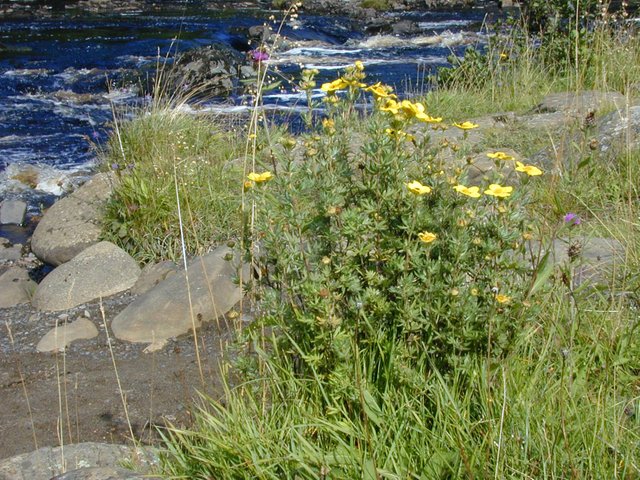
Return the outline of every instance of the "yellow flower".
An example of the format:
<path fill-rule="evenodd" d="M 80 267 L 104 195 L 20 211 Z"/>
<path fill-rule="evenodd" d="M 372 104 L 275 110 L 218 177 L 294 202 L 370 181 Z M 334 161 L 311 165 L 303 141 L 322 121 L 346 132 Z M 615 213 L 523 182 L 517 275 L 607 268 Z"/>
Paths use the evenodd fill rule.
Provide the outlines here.
<path fill-rule="evenodd" d="M 364 70 L 364 66 L 362 62 L 362 61 L 359 61 L 359 60 L 354 63 L 356 70 L 362 71 Z"/>
<path fill-rule="evenodd" d="M 437 235 L 433 233 L 426 231 L 425 231 L 418 234 L 418 238 L 423 242 L 426 243 L 430 243 L 434 241 L 437 237 Z"/>
<path fill-rule="evenodd" d="M 474 296 L 478 296 L 478 292 L 479 293 L 477 288 L 472 288 L 470 291 L 471 295 Z"/>
<path fill-rule="evenodd" d="M 394 100 L 390 98 L 387 98 L 385 104 L 379 108 L 379 110 L 385 112 L 389 112 L 395 115 L 399 114 L 400 108 L 400 104 L 399 104 Z"/>
<path fill-rule="evenodd" d="M 384 85 L 380 82 L 377 83 L 366 88 L 365 87 L 365 91 L 371 92 L 376 98 L 386 98 L 390 97 L 392 98 L 396 98 L 394 94 L 391 93 L 393 89 L 390 86 Z"/>
<path fill-rule="evenodd" d="M 488 189 L 484 191 L 485 194 L 501 198 L 505 198 L 510 196 L 513 190 L 513 187 L 509 186 L 504 187 L 498 184 L 490 184 Z"/>
<path fill-rule="evenodd" d="M 326 118 L 322 120 L 322 124 L 323 128 L 327 134 L 332 135 L 336 132 L 334 119 L 331 119 Z"/>
<path fill-rule="evenodd" d="M 401 130 L 395 130 L 390 128 L 386 128 L 388 129 L 385 129 L 385 133 L 392 138 L 393 138 L 398 141 L 402 139 L 413 142 L 416 138 L 414 136 L 405 132 Z"/>
<path fill-rule="evenodd" d="M 474 129 L 479 127 L 479 125 L 468 121 L 466 121 L 462 123 L 453 123 L 453 126 L 463 130 L 467 130 Z"/>
<path fill-rule="evenodd" d="M 414 103 L 404 100 L 399 104 L 405 114 L 412 116 L 421 121 L 429 123 L 437 123 L 442 121 L 441 117 L 436 118 L 428 115 L 425 110 L 425 106 L 421 103 L 418 102 Z"/>
<path fill-rule="evenodd" d="M 482 195 L 479 191 L 479 187 L 475 186 L 467 187 L 463 185 L 457 185 L 453 187 L 456 191 L 472 198 L 478 198 Z"/>
<path fill-rule="evenodd" d="M 244 188 L 247 189 L 251 188 L 255 185 L 253 181 L 247 180 L 243 183 Z"/>
<path fill-rule="evenodd" d="M 419 113 L 424 113 L 425 109 L 424 105 L 418 102 L 414 103 L 407 100 L 403 100 L 400 105 L 405 112 L 410 115 L 414 116 Z"/>
<path fill-rule="evenodd" d="M 487 157 L 494 159 L 503 160 L 512 160 L 516 159 L 512 156 L 504 152 L 498 151 L 497 152 L 491 153 L 486 153 Z"/>
<path fill-rule="evenodd" d="M 349 82 L 348 82 L 342 78 L 339 78 L 331 82 L 322 84 L 321 90 L 328 93 L 332 93 L 336 91 L 345 89 L 349 86 Z"/>
<path fill-rule="evenodd" d="M 540 169 L 535 166 L 531 165 L 524 165 L 524 164 L 520 162 L 516 162 L 516 171 L 523 172 L 530 176 L 538 176 L 543 174 L 543 173 Z"/>
<path fill-rule="evenodd" d="M 501 52 L 499 56 L 501 60 L 505 60 L 509 58 L 508 54 L 504 52 Z"/>
<path fill-rule="evenodd" d="M 365 88 L 367 85 L 356 80 L 348 80 L 350 81 L 346 81 L 346 82 L 349 87 L 356 88 Z"/>
<path fill-rule="evenodd" d="M 438 123 L 442 122 L 442 117 L 431 117 L 430 115 L 426 114 L 416 114 L 416 119 L 428 123 Z"/>
<path fill-rule="evenodd" d="M 411 182 L 406 184 L 406 186 L 409 190 L 411 192 L 417 195 L 422 195 L 426 194 L 431 193 L 432 189 L 428 186 L 426 186 L 422 184 L 418 181 L 413 181 Z"/>
<path fill-rule="evenodd" d="M 268 171 L 259 174 L 258 173 L 252 172 L 248 175 L 249 180 L 250 180 L 257 183 L 265 182 L 269 180 L 273 177 L 272 173 Z"/>
<path fill-rule="evenodd" d="M 496 294 L 495 298 L 498 303 L 504 304 L 508 303 L 511 299 L 511 297 L 501 294 Z"/>

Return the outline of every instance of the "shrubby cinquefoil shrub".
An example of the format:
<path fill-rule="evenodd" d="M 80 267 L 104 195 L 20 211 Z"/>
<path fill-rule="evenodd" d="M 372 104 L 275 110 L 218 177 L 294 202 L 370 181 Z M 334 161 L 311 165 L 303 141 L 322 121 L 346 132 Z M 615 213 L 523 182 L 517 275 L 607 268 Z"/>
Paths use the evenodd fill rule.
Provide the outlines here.
<path fill-rule="evenodd" d="M 524 189 L 489 182 L 485 185 L 466 185 L 464 171 L 442 160 L 438 152 L 447 147 L 430 141 L 431 127 L 443 128 L 441 119 L 429 114 L 423 104 L 398 99 L 386 85 L 366 85 L 363 65 L 358 62 L 335 81 L 322 85 L 327 115 L 318 132 L 305 138 L 303 158 L 295 158 L 291 149 L 286 149 L 268 181 L 246 184 L 248 194 L 255 203 L 256 216 L 251 241 L 254 265 L 259 273 L 260 317 L 256 326 L 269 328 L 277 342 L 272 351 L 288 357 L 299 375 L 312 375 L 325 381 L 333 395 L 350 397 L 358 394 L 353 379 L 354 365 L 362 365 L 370 381 L 380 388 L 401 383 L 421 383 L 420 373 L 434 366 L 443 372 L 464 365 L 466 357 L 480 355 L 499 356 L 505 352 L 527 315 L 530 270 L 525 263 L 526 214 Z M 511 163 L 525 177 L 542 174 L 536 167 L 519 163 L 503 152 L 495 152 L 495 161 Z M 354 103 L 373 97 L 374 113 L 366 118 L 355 112 Z M 313 72 L 305 73 L 303 89 L 314 88 Z M 469 121 L 450 127 L 468 130 L 478 127 Z M 355 124 L 365 125 L 363 134 L 353 134 Z"/>

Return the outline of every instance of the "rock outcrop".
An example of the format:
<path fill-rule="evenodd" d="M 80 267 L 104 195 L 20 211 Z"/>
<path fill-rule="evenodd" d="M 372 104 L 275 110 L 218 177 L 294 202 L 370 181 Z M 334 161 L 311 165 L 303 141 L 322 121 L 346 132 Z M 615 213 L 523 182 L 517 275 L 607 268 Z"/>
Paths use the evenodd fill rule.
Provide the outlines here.
<path fill-rule="evenodd" d="M 640 106 L 632 106 L 627 109 L 612 112 L 601 120 L 598 125 L 597 134 L 598 144 L 601 152 L 617 151 L 627 149 L 634 149 L 638 147 L 640 143 Z"/>
<path fill-rule="evenodd" d="M 82 477 L 65 477 L 64 472 L 73 471 L 82 468 L 114 468 L 127 459 L 133 460 L 134 464 L 139 465 L 142 472 L 148 470 L 152 464 L 157 462 L 157 454 L 150 449 L 145 450 L 119 445 L 88 442 L 84 443 L 65 445 L 61 447 L 47 447 L 0 461 L 0 480 L 49 480 L 53 478 L 77 479 Z M 137 477 L 121 477 L 124 478 L 142 478 L 142 474 Z"/>
<path fill-rule="evenodd" d="M 211 45 L 189 50 L 178 56 L 170 74 L 171 82 L 177 91 L 188 90 L 198 96 L 226 96 L 232 93 L 241 74 L 241 68 L 246 58 L 239 52 L 223 45 Z"/>

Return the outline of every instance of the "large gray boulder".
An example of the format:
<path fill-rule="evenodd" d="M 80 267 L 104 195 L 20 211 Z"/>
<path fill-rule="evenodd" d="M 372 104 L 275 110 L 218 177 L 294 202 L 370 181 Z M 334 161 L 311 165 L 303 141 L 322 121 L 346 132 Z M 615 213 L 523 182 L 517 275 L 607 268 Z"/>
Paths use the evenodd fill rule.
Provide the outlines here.
<path fill-rule="evenodd" d="M 26 270 L 16 267 L 12 267 L 0 276 L 0 308 L 12 307 L 16 305 L 30 302 L 31 296 L 38 285 L 31 280 Z"/>
<path fill-rule="evenodd" d="M 101 221 L 105 204 L 113 190 L 113 176 L 106 173 L 99 173 L 69 196 L 62 198 L 46 211 L 42 219 L 36 228 L 32 237 L 31 249 L 36 256 L 44 262 L 56 266 L 68 261 L 89 246 L 98 242 L 101 231 Z"/>
<path fill-rule="evenodd" d="M 130 460 L 139 467 L 141 471 L 146 471 L 157 462 L 156 453 L 151 449 L 136 449 L 128 446 L 96 443 L 89 443 L 72 444 L 61 447 L 47 447 L 0 461 L 0 480 L 48 480 L 67 471 L 72 471 L 82 468 L 99 468 L 118 467 L 123 461 Z M 56 478 L 81 478 L 83 477 L 63 477 Z"/>
<path fill-rule="evenodd" d="M 118 339 L 133 342 L 159 344 L 166 340 L 186 333 L 194 327 L 199 327 L 204 322 L 212 320 L 226 313 L 243 297 L 242 288 L 237 284 L 236 279 L 240 267 L 231 250 L 226 247 L 221 247 L 210 253 L 194 259 L 188 267 L 186 272 L 182 271 L 174 274 L 134 301 L 113 320 L 111 326 L 114 334 Z M 249 273 L 246 266 L 243 273 L 245 279 Z"/>
<path fill-rule="evenodd" d="M 134 259 L 123 250 L 110 242 L 100 242 L 88 248 L 79 254 L 70 261 L 56 268 L 39 284 L 32 301 L 33 305 L 39 310 L 52 311 L 66 310 L 95 299 L 106 297 L 129 289 L 134 285 L 140 274 L 140 269 Z"/>

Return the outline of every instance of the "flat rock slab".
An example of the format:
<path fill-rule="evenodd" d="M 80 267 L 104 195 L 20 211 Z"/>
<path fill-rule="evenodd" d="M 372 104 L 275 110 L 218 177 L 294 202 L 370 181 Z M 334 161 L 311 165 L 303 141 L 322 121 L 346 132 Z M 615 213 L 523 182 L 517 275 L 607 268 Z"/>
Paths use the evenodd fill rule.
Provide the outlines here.
<path fill-rule="evenodd" d="M 0 461 L 0 480 L 49 480 L 54 477 L 79 469 L 94 468 L 117 467 L 124 461 L 131 461 L 140 465 L 141 470 L 146 469 L 158 461 L 153 450 L 136 449 L 122 445 L 95 443 L 68 444 L 63 447 L 47 447 Z M 84 477 L 68 477 L 75 479 Z"/>
<path fill-rule="evenodd" d="M 85 318 L 80 318 L 75 321 L 70 323 L 55 327 L 44 336 L 36 346 L 37 352 L 49 352 L 64 351 L 66 347 L 75 340 L 90 339 L 96 337 L 99 333 L 97 327 L 89 320 Z"/>
<path fill-rule="evenodd" d="M 551 256 L 556 264 L 571 268 L 574 286 L 577 287 L 586 283 L 594 285 L 609 285 L 617 268 L 622 268 L 625 260 L 625 249 L 622 243 L 614 239 L 595 237 L 591 238 L 578 236 L 570 239 L 555 239 L 550 248 Z"/>
<path fill-rule="evenodd" d="M 84 468 L 68 472 L 64 474 L 53 477 L 51 480 L 133 480 L 158 479 L 161 477 L 153 477 L 151 476 L 138 474 L 134 472 L 120 468 L 110 467 L 95 467 L 93 468 Z"/>
<path fill-rule="evenodd" d="M 19 200 L 4 200 L 0 205 L 0 224 L 14 224 L 19 225 L 24 223 L 26 214 L 27 206 L 26 202 Z"/>
<path fill-rule="evenodd" d="M 69 196 L 61 199 L 48 209 L 33 233 L 31 247 L 35 255 L 44 262 L 56 266 L 68 261 L 89 246 L 98 243 L 101 230 L 101 223 L 102 213 L 105 203 L 113 191 L 113 176 L 106 173 L 100 173 Z"/>
<path fill-rule="evenodd" d="M 631 149 L 637 148 L 640 141 L 640 106 L 633 106 L 627 110 L 615 111 L 604 117 L 598 124 L 597 137 L 598 143 L 601 151 L 606 152 L 613 149 L 623 149 L 627 147 Z"/>
<path fill-rule="evenodd" d="M 13 267 L 4 272 L 0 277 L 0 308 L 12 307 L 24 303 L 29 303 L 31 300 L 31 296 L 37 287 L 36 283 L 30 279 L 27 271 L 18 267 Z"/>
<path fill-rule="evenodd" d="M 109 296 L 131 288 L 137 280 L 140 274 L 140 269 L 134 259 L 123 250 L 110 242 L 100 242 L 88 248 L 79 254 L 70 261 L 54 269 L 39 285 L 35 292 L 32 303 L 35 308 L 46 311 L 53 311 L 66 310 L 90 301 Z"/>
<path fill-rule="evenodd" d="M 562 112 L 579 115 L 586 115 L 590 112 L 595 112 L 606 106 L 611 106 L 617 109 L 622 109 L 625 105 L 627 101 L 625 96 L 617 92 L 585 91 L 580 93 L 570 92 L 565 92 L 549 94 L 536 106 L 534 110 L 539 113 L 545 113 Z"/>
<path fill-rule="evenodd" d="M 144 295 L 135 300 L 112 321 L 111 327 L 116 338 L 131 342 L 158 344 L 166 340 L 189 332 L 194 327 L 199 328 L 203 322 L 212 320 L 229 311 L 242 297 L 242 289 L 235 281 L 238 271 L 238 263 L 230 249 L 226 247 L 221 247 L 210 253 L 192 260 L 186 272 L 179 272 L 160 283 Z M 244 267 L 245 279 L 248 274 L 248 268 Z"/>

